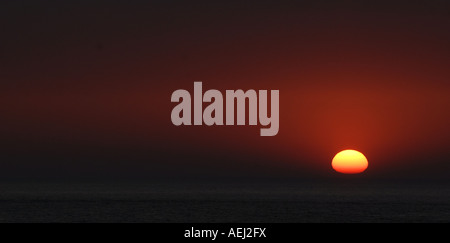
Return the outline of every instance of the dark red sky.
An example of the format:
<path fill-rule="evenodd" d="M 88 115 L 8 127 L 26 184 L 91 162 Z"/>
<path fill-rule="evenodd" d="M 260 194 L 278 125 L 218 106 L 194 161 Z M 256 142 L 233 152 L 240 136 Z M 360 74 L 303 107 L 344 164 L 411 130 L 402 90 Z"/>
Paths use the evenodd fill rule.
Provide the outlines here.
<path fill-rule="evenodd" d="M 450 119 L 450 6 L 444 1 L 413 3 L 409 1 L 375 1 L 371 3 L 356 1 L 252 1 L 201 1 L 12 1 L 0 4 L 0 19 L 2 34 L 0 42 L 0 177 L 113 176 L 173 177 L 182 176 L 321 176 L 333 175 L 330 165 L 332 157 L 342 149 L 353 148 L 365 153 L 370 161 L 367 176 L 377 177 L 390 176 L 449 177 Z M 203 81 L 204 89 L 275 89 L 280 90 L 280 131 L 276 137 L 259 137 L 259 126 L 228 127 L 174 127 L 169 118 L 174 105 L 169 99 L 175 89 L 193 90 L 193 81 Z"/>

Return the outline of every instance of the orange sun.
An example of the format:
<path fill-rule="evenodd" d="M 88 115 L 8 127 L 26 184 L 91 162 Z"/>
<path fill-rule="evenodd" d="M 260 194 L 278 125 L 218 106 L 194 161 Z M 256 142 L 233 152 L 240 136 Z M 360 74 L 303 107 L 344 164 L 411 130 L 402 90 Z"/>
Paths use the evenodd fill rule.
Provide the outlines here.
<path fill-rule="evenodd" d="M 364 155 L 362 153 L 355 150 L 344 150 L 335 155 L 335 156 L 332 161 L 332 166 L 335 171 L 346 174 L 355 174 L 360 173 L 366 170 L 368 166 L 368 161 Z"/>

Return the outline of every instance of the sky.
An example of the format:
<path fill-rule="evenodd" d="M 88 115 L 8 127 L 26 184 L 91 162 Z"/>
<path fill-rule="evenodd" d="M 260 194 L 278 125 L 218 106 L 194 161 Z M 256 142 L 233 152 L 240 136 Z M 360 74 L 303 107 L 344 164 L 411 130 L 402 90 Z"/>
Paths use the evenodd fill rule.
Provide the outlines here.
<path fill-rule="evenodd" d="M 338 151 L 350 148 L 363 152 L 369 160 L 369 167 L 363 176 L 377 178 L 411 177 L 428 179 L 449 177 L 450 117 L 450 5 L 444 1 L 132 1 L 2 1 L 0 7 L 0 179 L 17 178 L 89 178 L 118 177 L 154 178 L 209 177 L 237 178 L 266 177 L 323 178 L 337 176 L 331 167 L 331 160 Z M 280 90 L 280 132 L 274 137 L 259 137 L 259 126 L 174 126 L 171 121 L 171 112 L 175 104 L 170 101 L 172 93 L 179 88 L 193 92 L 194 81 L 203 81 L 203 90 Z"/>

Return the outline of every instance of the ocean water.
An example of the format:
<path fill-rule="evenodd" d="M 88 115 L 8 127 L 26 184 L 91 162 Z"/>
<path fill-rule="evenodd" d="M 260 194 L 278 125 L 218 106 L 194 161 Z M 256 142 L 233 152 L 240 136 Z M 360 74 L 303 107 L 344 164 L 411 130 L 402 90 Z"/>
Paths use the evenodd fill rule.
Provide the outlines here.
<path fill-rule="evenodd" d="M 292 223 L 315 222 L 323 223 L 336 222 L 450 222 L 450 183 L 427 183 L 423 182 L 407 183 L 386 182 L 380 183 L 354 183 L 313 182 L 265 183 L 134 183 L 56 183 L 0 183 L 0 222 L 26 223 L 33 222 L 122 222 L 139 223 L 143 222 L 156 223 Z"/>

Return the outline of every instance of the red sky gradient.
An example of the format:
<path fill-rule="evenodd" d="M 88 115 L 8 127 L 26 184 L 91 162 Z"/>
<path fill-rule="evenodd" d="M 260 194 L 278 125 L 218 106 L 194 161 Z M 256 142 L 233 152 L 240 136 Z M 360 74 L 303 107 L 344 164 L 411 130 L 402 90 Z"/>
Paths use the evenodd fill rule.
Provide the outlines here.
<path fill-rule="evenodd" d="M 200 174 L 207 173 L 234 176 L 234 172 L 267 175 L 274 167 L 278 173 L 327 175 L 332 173 L 330 162 L 335 153 L 350 148 L 363 152 L 369 160 L 368 173 L 379 175 L 401 173 L 413 167 L 416 174 L 425 171 L 447 176 L 450 141 L 450 68 L 450 15 L 443 10 L 444 1 L 426 5 L 402 3 L 391 5 L 340 4 L 328 2 L 312 4 L 288 2 L 277 5 L 264 1 L 256 5 L 239 3 L 201 3 L 189 5 L 185 3 L 130 3 L 125 6 L 115 2 L 88 4 L 67 1 L 49 8 L 33 3 L 10 3 L 0 11 L 0 21 L 6 23 L 0 58 L 0 135 L 3 176 L 30 174 L 57 174 L 61 171 L 102 171 L 105 165 L 124 170 L 149 172 L 149 176 L 160 173 Z M 259 126 L 175 127 L 170 120 L 170 113 L 175 104 L 170 102 L 170 95 L 177 89 L 193 90 L 193 81 L 203 81 L 203 89 L 256 89 L 280 89 L 280 131 L 276 137 L 259 137 Z M 111 159 L 110 163 L 87 163 L 97 158 Z"/>

